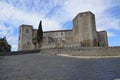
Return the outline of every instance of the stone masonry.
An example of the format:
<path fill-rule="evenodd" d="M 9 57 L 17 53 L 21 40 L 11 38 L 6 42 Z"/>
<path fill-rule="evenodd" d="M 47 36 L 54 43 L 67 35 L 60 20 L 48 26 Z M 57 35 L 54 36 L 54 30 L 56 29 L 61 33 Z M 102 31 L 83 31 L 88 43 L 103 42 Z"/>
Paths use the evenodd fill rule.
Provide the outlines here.
<path fill-rule="evenodd" d="M 106 31 L 99 31 L 101 32 L 96 31 L 95 15 L 91 12 L 89 11 L 87 12 L 79 13 L 73 20 L 73 29 L 71 30 L 61 30 L 51 31 L 47 31 L 43 32 L 43 37 L 42 48 L 50 48 L 48 47 L 57 48 L 61 48 L 74 46 L 73 47 L 79 46 L 84 47 L 106 47 L 108 46 L 107 33 Z M 19 35 L 18 44 L 18 48 L 19 52 L 21 50 L 30 50 L 35 49 L 35 45 L 33 45 L 32 41 L 35 36 L 37 32 L 37 29 L 33 29 L 32 25 L 24 25 L 24 24 L 19 27 Z"/>

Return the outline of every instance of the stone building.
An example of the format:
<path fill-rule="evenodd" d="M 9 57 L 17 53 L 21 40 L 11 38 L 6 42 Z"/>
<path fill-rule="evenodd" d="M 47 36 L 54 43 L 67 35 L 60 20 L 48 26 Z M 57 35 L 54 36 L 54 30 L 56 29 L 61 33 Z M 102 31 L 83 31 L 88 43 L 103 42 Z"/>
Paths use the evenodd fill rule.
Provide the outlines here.
<path fill-rule="evenodd" d="M 47 31 L 43 32 L 43 35 L 42 48 L 55 48 L 62 47 L 60 48 L 67 47 L 103 47 L 108 46 L 107 33 L 106 31 L 99 31 L 101 32 L 96 31 L 95 15 L 91 12 L 90 11 L 86 12 L 80 13 L 73 19 L 73 29 L 71 30 L 61 30 L 51 31 Z M 18 46 L 18 50 L 26 50 L 35 49 L 35 46 L 32 41 L 35 36 L 37 32 L 37 29 L 33 29 L 32 25 L 21 25 L 19 28 L 19 35 Z"/>

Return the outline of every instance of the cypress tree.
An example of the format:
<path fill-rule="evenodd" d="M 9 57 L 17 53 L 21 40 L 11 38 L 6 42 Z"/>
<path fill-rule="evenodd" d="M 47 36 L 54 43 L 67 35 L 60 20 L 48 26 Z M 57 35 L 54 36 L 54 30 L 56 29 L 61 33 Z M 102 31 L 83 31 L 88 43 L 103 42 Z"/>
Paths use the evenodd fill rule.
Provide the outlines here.
<path fill-rule="evenodd" d="M 43 34 L 42 25 L 42 21 L 40 21 L 37 32 L 37 38 L 36 36 L 37 40 L 36 38 L 38 44 L 41 43 L 41 42 L 43 38 Z"/>

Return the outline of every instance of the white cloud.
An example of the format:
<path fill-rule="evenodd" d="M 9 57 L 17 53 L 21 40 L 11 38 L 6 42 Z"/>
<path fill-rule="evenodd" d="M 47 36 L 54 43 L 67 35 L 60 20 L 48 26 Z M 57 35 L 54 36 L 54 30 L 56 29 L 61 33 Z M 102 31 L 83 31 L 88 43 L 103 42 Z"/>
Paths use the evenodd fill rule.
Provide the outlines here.
<path fill-rule="evenodd" d="M 12 51 L 13 51 L 17 50 L 18 44 L 18 36 L 8 36 L 7 39 L 8 43 L 12 45 Z"/>
<path fill-rule="evenodd" d="M 118 0 L 67 0 L 64 5 L 63 8 L 64 8 L 66 12 L 65 16 L 66 15 L 68 16 L 69 14 L 69 19 L 72 19 L 80 12 L 92 11 L 95 15 L 96 16 L 96 20 L 97 30 L 107 30 L 111 29 L 120 30 L 120 21 L 119 17 L 118 19 L 112 16 L 109 15 L 114 13 L 112 13 L 106 14 L 105 11 L 111 8 L 118 6 L 120 6 L 120 1 Z"/>
<path fill-rule="evenodd" d="M 2 21 L 0 24 L 0 37 L 7 36 L 11 36 L 9 35 L 13 34 L 14 29 L 12 28 L 14 27 L 10 26 L 6 27 L 4 23 Z"/>
<path fill-rule="evenodd" d="M 73 18 L 75 15 L 76 17 L 76 13 L 77 14 L 80 12 L 91 11 L 96 14 L 100 14 L 101 13 L 107 8 L 105 4 L 104 6 L 104 1 L 103 0 L 99 0 L 95 1 L 96 0 L 92 1 L 94 0 L 67 0 L 64 5 L 64 9 L 68 12 L 66 13 L 70 13 L 67 15 L 71 15 L 69 16 Z"/>
<path fill-rule="evenodd" d="M 18 49 L 18 45 L 14 44 L 12 46 L 12 51 L 17 51 Z"/>
<path fill-rule="evenodd" d="M 18 38 L 19 37 L 14 34 L 14 28 L 11 26 L 5 26 L 5 24 L 1 22 L 0 25 L 0 37 L 6 37 L 8 42 L 8 44 L 12 45 L 12 50 L 17 50 L 15 46 L 16 45 L 17 47 Z M 13 45 L 14 45 L 14 46 L 13 47 Z"/>
<path fill-rule="evenodd" d="M 88 11 L 92 11 L 96 16 L 97 30 L 110 30 L 108 29 L 120 30 L 120 19 L 118 18 L 114 18 L 114 17 L 109 15 L 108 12 L 106 15 L 105 11 L 113 7 L 119 6 L 120 2 L 119 0 L 51 0 L 53 1 L 49 0 L 6 0 L 8 1 L 5 0 L 1 1 L 0 2 L 0 35 L 5 36 L 7 36 L 10 42 L 14 37 L 14 40 L 16 43 L 11 43 L 13 47 L 13 50 L 16 50 L 18 35 L 13 35 L 18 33 L 15 33 L 15 30 L 18 29 L 19 25 L 23 24 L 27 24 L 32 25 L 35 27 L 33 28 L 37 28 L 40 20 L 44 21 L 43 22 L 43 27 L 44 31 L 49 30 L 53 30 L 62 29 L 63 27 L 62 25 L 66 23 L 68 21 L 72 21 L 73 18 L 80 12 Z M 111 32 L 108 32 L 108 34 L 111 38 L 111 36 L 115 36 L 115 34 Z M 9 24 L 11 26 L 6 26 L 5 23 Z M 7 33 L 10 32 L 10 34 Z"/>
<path fill-rule="evenodd" d="M 36 13 L 38 12 L 35 13 L 31 12 L 31 13 L 23 11 L 20 10 L 9 4 L 4 2 L 5 3 L 0 3 L 0 11 L 1 9 L 0 17 L 2 21 L 8 22 L 13 25 L 19 24 L 18 25 L 24 24 L 28 24 L 33 25 L 36 29 L 38 26 L 38 24 L 40 20 L 44 20 L 45 22 L 43 25 L 43 29 L 44 27 L 46 31 L 47 28 L 47 30 L 51 30 L 51 26 L 53 30 L 54 29 L 58 29 L 56 28 L 60 29 L 61 26 L 60 25 L 57 21 L 54 20 L 54 21 L 47 18 L 43 15 L 41 14 Z M 56 26 L 54 26 L 55 23 Z M 49 24 L 51 25 L 48 25 Z"/>
<path fill-rule="evenodd" d="M 12 51 L 13 50 L 16 50 L 15 44 L 17 47 L 17 42 L 18 42 L 17 39 L 18 37 L 15 35 L 14 37 L 14 34 L 16 34 L 18 33 L 13 33 L 16 31 L 13 29 L 17 28 L 18 30 L 19 25 L 24 24 L 29 24 L 34 26 L 34 28 L 38 28 L 39 21 L 42 20 L 43 20 L 43 28 L 45 31 L 48 30 L 54 30 L 61 29 L 61 25 L 55 20 L 50 19 L 45 17 L 45 15 L 39 14 L 36 12 L 31 12 L 31 13 L 20 10 L 10 4 L 9 4 L 5 2 L 0 2 L 0 11 L 1 9 L 0 14 L 0 23 L 1 21 L 0 26 L 0 33 L 1 37 L 4 36 L 6 36 L 8 38 L 8 42 L 10 42 L 10 43 L 13 47 Z M 12 26 L 5 26 L 5 24 L 3 24 L 4 22 L 9 24 L 10 25 Z M 12 42 L 16 42 L 16 43 L 14 43 Z"/>
<path fill-rule="evenodd" d="M 108 37 L 112 37 L 116 36 L 116 34 L 112 32 L 107 32 Z"/>
<path fill-rule="evenodd" d="M 118 18 L 107 15 L 103 15 L 97 18 L 97 29 L 100 30 L 111 30 L 109 29 L 116 30 L 120 30 L 120 19 Z"/>

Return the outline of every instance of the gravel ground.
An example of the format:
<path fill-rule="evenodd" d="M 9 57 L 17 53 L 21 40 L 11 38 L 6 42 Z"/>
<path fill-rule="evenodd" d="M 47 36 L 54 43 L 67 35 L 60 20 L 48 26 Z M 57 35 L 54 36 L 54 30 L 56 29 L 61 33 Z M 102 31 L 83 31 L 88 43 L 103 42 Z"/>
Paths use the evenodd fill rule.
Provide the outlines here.
<path fill-rule="evenodd" d="M 0 56 L 0 80 L 114 80 L 120 78 L 120 58 L 103 58 L 87 59 L 83 59 L 68 57 L 57 56 L 53 55 L 49 55 L 33 54 L 25 54 L 27 55 L 22 55 L 4 56 Z"/>

